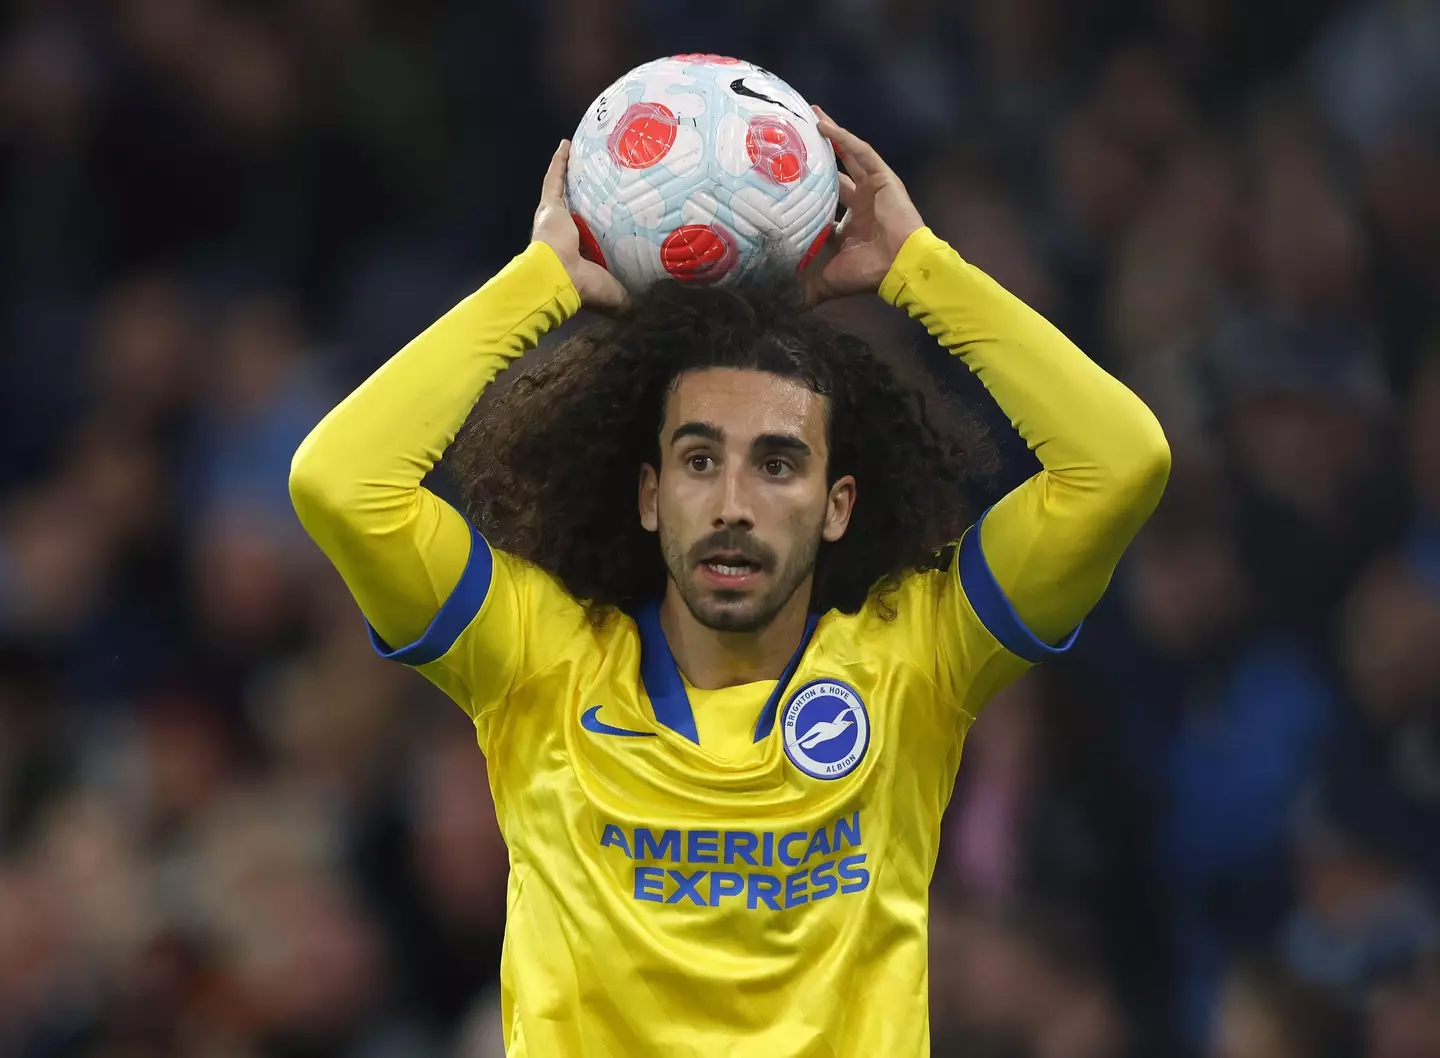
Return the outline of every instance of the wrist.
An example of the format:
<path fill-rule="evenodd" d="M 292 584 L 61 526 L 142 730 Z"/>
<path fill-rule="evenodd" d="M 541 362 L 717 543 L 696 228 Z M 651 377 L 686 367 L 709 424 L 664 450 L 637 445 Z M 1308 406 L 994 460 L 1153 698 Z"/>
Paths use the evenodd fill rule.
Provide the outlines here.
<path fill-rule="evenodd" d="M 902 294 L 911 276 L 924 267 L 923 262 L 934 253 L 947 247 L 946 243 L 935 235 L 928 226 L 922 224 L 909 233 L 901 243 L 877 292 L 881 298 L 891 305 L 898 305 Z"/>
<path fill-rule="evenodd" d="M 537 276 L 543 276 L 543 282 L 553 290 L 557 306 L 566 318 L 574 315 L 581 306 L 581 296 L 574 282 L 571 270 L 561 252 L 552 244 L 541 238 L 535 238 L 519 258 L 535 268 Z"/>

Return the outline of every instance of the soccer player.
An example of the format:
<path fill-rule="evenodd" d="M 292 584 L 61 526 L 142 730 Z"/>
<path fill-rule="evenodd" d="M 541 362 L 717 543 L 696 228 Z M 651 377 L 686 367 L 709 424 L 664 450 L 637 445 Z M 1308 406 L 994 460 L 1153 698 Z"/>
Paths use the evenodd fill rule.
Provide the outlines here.
<path fill-rule="evenodd" d="M 962 496 L 980 450 L 963 424 L 949 423 L 867 349 L 780 294 L 665 284 L 631 304 L 606 270 L 584 259 L 562 195 L 568 145 L 562 142 L 545 179 L 529 248 L 392 358 L 324 419 L 295 455 L 290 486 L 299 515 L 358 599 L 380 653 L 420 669 L 474 719 L 511 865 L 502 977 L 504 1030 L 511 1056 L 907 1056 L 928 1055 L 927 894 L 965 731 L 986 700 L 1029 665 L 1064 651 L 1165 485 L 1170 455 L 1158 423 L 1140 401 L 1048 324 L 925 228 L 902 183 L 869 145 L 820 114 L 846 168 L 836 251 L 808 277 L 811 298 L 873 293 L 917 318 L 981 380 L 1037 454 L 1044 469 L 975 519 Z M 617 314 L 572 336 L 546 363 L 525 372 L 461 434 L 453 459 L 474 522 L 420 486 L 497 374 L 583 305 Z"/>

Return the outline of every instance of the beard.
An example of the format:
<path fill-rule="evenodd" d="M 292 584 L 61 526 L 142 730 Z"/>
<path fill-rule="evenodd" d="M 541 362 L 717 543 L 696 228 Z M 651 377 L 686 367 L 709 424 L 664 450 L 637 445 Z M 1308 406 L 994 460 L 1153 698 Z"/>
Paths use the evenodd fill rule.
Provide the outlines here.
<path fill-rule="evenodd" d="M 767 546 L 745 531 L 725 530 L 708 535 L 689 547 L 667 532 L 663 524 L 659 526 L 662 551 L 669 575 L 691 615 L 703 626 L 715 631 L 749 633 L 761 631 L 770 624 L 814 570 L 822 538 L 819 526 L 783 561 Z M 731 551 L 741 553 L 769 579 L 756 590 L 725 591 L 704 587 L 696 581 L 695 570 L 703 558 L 717 551 Z"/>

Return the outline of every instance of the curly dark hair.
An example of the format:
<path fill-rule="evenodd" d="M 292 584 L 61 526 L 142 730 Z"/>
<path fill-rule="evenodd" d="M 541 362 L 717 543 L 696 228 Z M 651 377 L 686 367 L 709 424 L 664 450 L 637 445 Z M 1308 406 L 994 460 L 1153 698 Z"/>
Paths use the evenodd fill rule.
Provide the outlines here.
<path fill-rule="evenodd" d="M 684 372 L 715 367 L 754 369 L 798 380 L 828 400 L 829 482 L 851 473 L 857 481 L 857 498 L 848 531 L 840 541 L 820 546 L 811 609 L 857 612 L 874 590 L 882 599 L 908 570 L 933 567 L 939 553 L 971 524 L 969 485 L 993 471 L 997 457 L 981 421 L 941 399 L 933 377 L 878 357 L 865 342 L 804 309 L 795 287 L 706 287 L 667 281 L 656 285 L 621 316 L 592 323 L 561 342 L 551 357 L 522 371 L 494 402 L 473 412 L 446 460 L 470 516 L 493 545 L 549 571 L 597 620 L 662 596 L 668 575 L 658 541 L 638 523 L 637 488 L 642 463 L 659 467 L 659 436 L 669 392 Z"/>

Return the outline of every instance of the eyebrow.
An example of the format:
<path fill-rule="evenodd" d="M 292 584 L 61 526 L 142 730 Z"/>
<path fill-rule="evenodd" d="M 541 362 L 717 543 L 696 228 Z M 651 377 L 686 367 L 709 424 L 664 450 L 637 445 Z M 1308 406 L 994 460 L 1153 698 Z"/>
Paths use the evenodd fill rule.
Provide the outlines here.
<path fill-rule="evenodd" d="M 752 450 L 775 451 L 788 451 L 800 456 L 809 456 L 811 452 L 811 447 L 798 437 L 790 434 L 781 434 L 767 433 L 757 437 L 751 446 Z"/>
<path fill-rule="evenodd" d="M 692 436 L 698 437 L 718 443 L 723 443 L 725 439 L 725 432 L 719 427 L 711 423 L 695 421 L 688 421 L 677 427 L 671 436 L 670 442 L 671 446 L 685 437 Z"/>
<path fill-rule="evenodd" d="M 793 434 L 767 433 L 757 436 L 751 446 L 751 451 L 788 451 L 800 456 L 808 456 L 812 454 L 810 446 Z M 670 441 L 672 445 L 686 437 L 697 437 L 720 444 L 724 443 L 726 435 L 722 428 L 712 423 L 696 421 L 690 421 L 680 425 L 673 431 Z"/>

